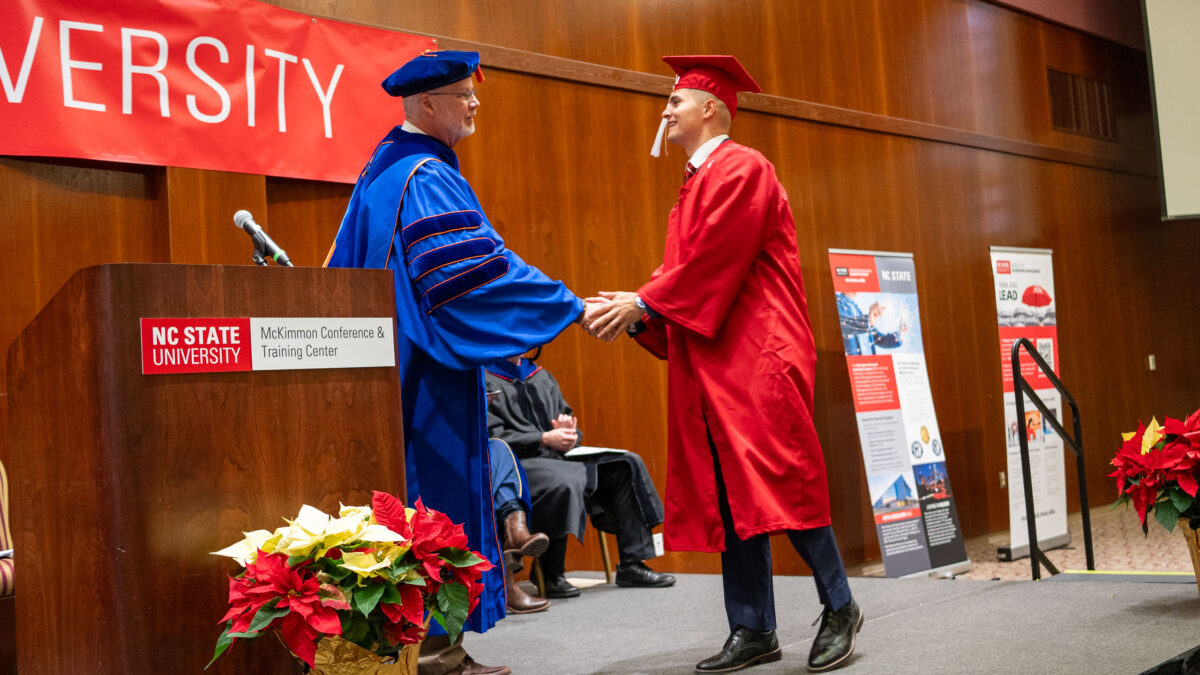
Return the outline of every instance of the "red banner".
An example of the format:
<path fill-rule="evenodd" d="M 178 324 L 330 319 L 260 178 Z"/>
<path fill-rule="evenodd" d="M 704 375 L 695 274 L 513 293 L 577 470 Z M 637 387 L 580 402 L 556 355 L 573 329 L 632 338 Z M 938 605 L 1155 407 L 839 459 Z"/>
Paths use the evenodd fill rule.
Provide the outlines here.
<path fill-rule="evenodd" d="M 91 4 L 66 0 L 8 0 L 0 26 L 0 154 L 69 157 L 229 171 L 353 183 L 376 143 L 403 118 L 401 103 L 383 91 L 379 83 L 405 61 L 437 45 L 433 39 L 321 19 L 250 0 L 108 0 Z"/>

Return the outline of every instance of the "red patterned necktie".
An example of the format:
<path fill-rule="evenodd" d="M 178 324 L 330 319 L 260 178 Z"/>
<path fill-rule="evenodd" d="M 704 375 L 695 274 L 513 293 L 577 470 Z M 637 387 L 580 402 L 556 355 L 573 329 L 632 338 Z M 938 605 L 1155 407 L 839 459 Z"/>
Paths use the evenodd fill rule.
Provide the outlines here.
<path fill-rule="evenodd" d="M 694 176 L 697 170 L 689 161 L 685 166 L 684 180 L 685 184 L 692 176 Z"/>

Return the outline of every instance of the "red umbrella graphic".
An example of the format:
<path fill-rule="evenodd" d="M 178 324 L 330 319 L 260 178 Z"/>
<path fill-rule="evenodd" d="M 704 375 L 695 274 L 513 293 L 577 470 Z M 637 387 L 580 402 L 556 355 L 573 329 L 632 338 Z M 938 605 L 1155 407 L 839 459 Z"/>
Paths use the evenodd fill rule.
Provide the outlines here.
<path fill-rule="evenodd" d="M 1052 299 L 1047 291 L 1039 285 L 1031 285 L 1025 289 L 1022 295 L 1022 302 L 1028 306 L 1037 307 L 1042 307 L 1051 304 Z"/>

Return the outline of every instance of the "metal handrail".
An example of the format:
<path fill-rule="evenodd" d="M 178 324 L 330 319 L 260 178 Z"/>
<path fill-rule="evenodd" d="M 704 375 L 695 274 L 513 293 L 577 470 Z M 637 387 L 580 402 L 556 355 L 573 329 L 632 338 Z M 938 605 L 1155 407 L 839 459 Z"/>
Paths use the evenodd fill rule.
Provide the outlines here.
<path fill-rule="evenodd" d="M 1029 398 L 1076 456 L 1087 569 L 1091 572 L 1095 569 L 1083 450 L 1081 425 L 1077 403 L 1028 338 L 1019 338 L 1012 346 L 1011 359 L 1017 420 L 1024 420 L 1024 394 Z M 1035 581 L 1040 579 L 1039 560 L 1054 576 L 1060 572 L 1038 546 L 1027 433 L 1020 433 L 1019 438 L 1029 543 L 1029 553 L 1032 569 L 1032 577 Z M 1033 358 L 1034 362 L 1070 407 L 1072 412 L 1074 437 L 1069 436 L 1054 413 L 1048 408 L 1021 373 L 1020 364 L 1020 355 L 1022 348 Z"/>

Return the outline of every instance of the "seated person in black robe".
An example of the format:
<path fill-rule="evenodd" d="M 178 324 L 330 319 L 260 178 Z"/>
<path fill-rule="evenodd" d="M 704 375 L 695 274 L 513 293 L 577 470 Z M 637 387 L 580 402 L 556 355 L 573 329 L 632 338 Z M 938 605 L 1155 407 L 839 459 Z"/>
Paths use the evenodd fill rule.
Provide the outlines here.
<path fill-rule="evenodd" d="M 488 435 L 506 441 L 517 455 L 528 479 L 532 496 L 531 531 L 548 534 L 551 543 L 541 558 L 547 598 L 577 597 L 579 589 L 568 583 L 563 572 L 568 534 L 582 541 L 589 514 L 595 527 L 617 536 L 620 562 L 615 579 L 619 586 L 664 587 L 675 584 L 674 576 L 653 571 L 643 562 L 655 555 L 651 529 L 663 522 L 663 505 L 639 455 L 615 452 L 588 455 L 572 461 L 563 454 L 580 445 L 581 433 L 553 375 L 529 360 L 519 356 L 487 366 L 485 375 L 488 398 Z"/>

